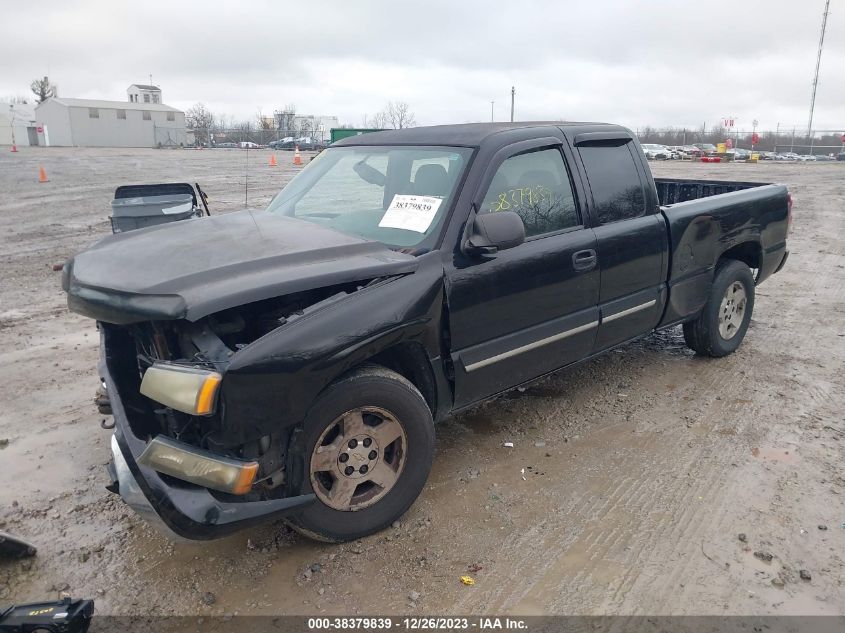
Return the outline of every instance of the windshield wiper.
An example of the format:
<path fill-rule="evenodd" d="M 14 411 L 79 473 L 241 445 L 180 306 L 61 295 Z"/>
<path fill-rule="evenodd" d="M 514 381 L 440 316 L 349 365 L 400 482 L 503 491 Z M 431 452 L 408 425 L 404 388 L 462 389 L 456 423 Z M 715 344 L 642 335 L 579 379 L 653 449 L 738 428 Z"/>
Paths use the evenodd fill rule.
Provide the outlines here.
<path fill-rule="evenodd" d="M 337 213 L 318 212 L 318 213 L 299 214 L 295 217 L 302 218 L 313 217 L 332 218 L 336 218 L 341 214 Z"/>

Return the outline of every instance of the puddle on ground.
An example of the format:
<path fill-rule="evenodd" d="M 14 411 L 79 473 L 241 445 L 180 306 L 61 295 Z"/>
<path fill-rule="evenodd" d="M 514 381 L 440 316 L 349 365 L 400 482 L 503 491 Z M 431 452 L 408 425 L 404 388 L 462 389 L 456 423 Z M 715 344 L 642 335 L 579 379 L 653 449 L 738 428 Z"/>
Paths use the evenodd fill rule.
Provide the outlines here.
<path fill-rule="evenodd" d="M 789 464 L 796 464 L 800 461 L 800 457 L 795 449 L 786 450 L 781 448 L 767 447 L 755 447 L 751 449 L 752 455 L 757 458 L 770 461 L 776 461 Z"/>

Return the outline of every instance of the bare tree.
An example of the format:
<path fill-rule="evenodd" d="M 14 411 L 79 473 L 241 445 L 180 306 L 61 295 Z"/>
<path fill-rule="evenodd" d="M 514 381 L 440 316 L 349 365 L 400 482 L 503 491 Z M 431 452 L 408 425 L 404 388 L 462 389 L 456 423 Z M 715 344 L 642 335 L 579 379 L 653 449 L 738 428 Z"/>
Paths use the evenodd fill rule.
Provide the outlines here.
<path fill-rule="evenodd" d="M 254 125 L 252 120 L 234 121 L 232 130 L 240 142 L 252 141 Z"/>
<path fill-rule="evenodd" d="M 50 98 L 58 96 L 58 90 L 56 85 L 51 83 L 46 75 L 42 79 L 36 79 L 32 81 L 30 87 L 32 91 L 36 96 L 37 103 L 41 103 Z"/>
<path fill-rule="evenodd" d="M 415 116 L 406 102 L 396 102 L 390 101 L 384 109 L 370 117 L 368 121 L 365 119 L 373 128 L 378 128 L 382 129 L 386 128 L 401 129 L 416 126 Z"/>
<path fill-rule="evenodd" d="M 28 104 L 29 98 L 24 95 L 10 95 L 5 98 L 2 101 L 6 103 L 13 104 L 19 104 L 24 105 Z"/>
<path fill-rule="evenodd" d="M 414 113 L 410 111 L 410 106 L 405 102 L 391 102 L 388 103 L 385 112 L 389 125 L 396 129 L 401 129 L 415 126 L 416 124 Z"/>
<path fill-rule="evenodd" d="M 186 123 L 187 127 L 194 130 L 195 138 L 198 143 L 209 143 L 210 138 L 209 135 L 214 123 L 214 116 L 203 103 L 199 102 L 185 112 Z"/>
<path fill-rule="evenodd" d="M 306 118 L 302 118 L 299 122 L 298 136 L 303 137 L 309 137 L 313 131 L 313 120 Z"/>
<path fill-rule="evenodd" d="M 381 129 L 388 127 L 388 117 L 386 111 L 378 112 L 371 117 L 368 122 L 372 128 Z"/>
<path fill-rule="evenodd" d="M 269 117 L 265 116 L 260 108 L 258 108 L 256 117 L 258 125 L 257 126 L 259 130 L 272 130 L 274 124 L 273 117 Z"/>

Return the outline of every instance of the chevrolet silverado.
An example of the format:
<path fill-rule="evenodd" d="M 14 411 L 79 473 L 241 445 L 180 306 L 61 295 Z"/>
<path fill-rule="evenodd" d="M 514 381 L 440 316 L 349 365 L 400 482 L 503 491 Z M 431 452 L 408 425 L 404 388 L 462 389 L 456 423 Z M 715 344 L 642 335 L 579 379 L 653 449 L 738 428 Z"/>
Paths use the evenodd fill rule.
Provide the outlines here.
<path fill-rule="evenodd" d="M 654 179 L 636 138 L 623 126 L 589 123 L 494 123 L 427 127 L 371 133 L 338 141 L 303 168 L 266 208 L 199 218 L 109 236 L 67 262 L 62 275 L 70 309 L 97 320 L 101 336 L 100 371 L 115 420 L 110 488 L 141 514 L 180 537 L 207 540 L 259 521 L 282 517 L 302 533 L 331 542 L 354 539 L 387 527 L 407 510 L 423 488 L 434 457 L 436 422 L 499 394 L 658 330 L 681 325 L 687 345 L 702 356 L 719 357 L 732 353 L 745 337 L 754 306 L 755 287 L 785 265 L 792 201 L 784 185 L 741 182 Z"/>

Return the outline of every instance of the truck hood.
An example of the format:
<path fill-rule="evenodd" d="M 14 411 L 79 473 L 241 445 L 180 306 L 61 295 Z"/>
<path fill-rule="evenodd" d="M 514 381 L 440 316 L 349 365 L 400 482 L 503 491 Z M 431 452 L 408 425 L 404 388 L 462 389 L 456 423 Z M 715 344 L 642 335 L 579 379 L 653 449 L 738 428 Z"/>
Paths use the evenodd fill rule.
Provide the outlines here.
<path fill-rule="evenodd" d="M 182 221 L 109 236 L 65 263 L 62 282 L 72 311 L 106 322 L 124 324 L 148 320 L 185 319 L 195 321 L 214 312 L 256 301 L 331 285 L 412 272 L 418 264 L 414 256 L 393 251 L 381 243 L 347 235 L 313 223 L 262 211 L 243 211 L 223 215 Z"/>

